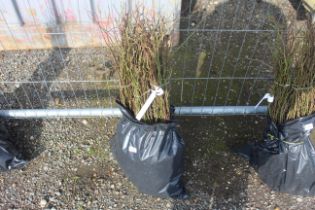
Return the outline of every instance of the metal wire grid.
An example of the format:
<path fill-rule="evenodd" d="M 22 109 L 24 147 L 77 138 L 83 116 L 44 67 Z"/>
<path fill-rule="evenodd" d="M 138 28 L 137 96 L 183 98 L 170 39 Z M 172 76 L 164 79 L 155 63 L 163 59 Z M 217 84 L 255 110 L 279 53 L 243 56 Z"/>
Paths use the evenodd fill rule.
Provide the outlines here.
<path fill-rule="evenodd" d="M 217 4 L 209 17 L 204 18 L 205 9 L 201 8 L 203 11 L 201 15 L 193 11 L 192 6 L 194 1 L 190 0 L 189 4 L 186 27 L 179 30 L 198 34 L 195 36 L 196 40 L 200 34 L 209 34 L 206 40 L 201 38 L 196 45 L 194 53 L 198 55 L 198 51 L 207 47 L 211 52 L 208 57 L 209 63 L 206 67 L 206 71 L 203 78 L 189 78 L 189 71 L 182 71 L 182 79 L 179 85 L 181 90 L 180 100 L 180 106 L 182 104 L 195 106 L 200 104 L 203 106 L 214 106 L 221 105 L 225 106 L 246 105 L 255 104 L 259 98 L 269 89 L 269 85 L 272 80 L 270 46 L 273 45 L 275 26 L 282 27 L 286 24 L 284 15 L 279 8 L 270 3 L 254 1 L 232 1 L 212 2 Z M 190 52 L 194 50 L 190 41 L 186 50 Z M 211 29 L 205 23 L 210 20 Z M 187 68 L 187 63 L 185 59 L 183 69 Z M 257 20 L 257 15 L 260 20 L 258 23 L 252 23 Z M 205 42 L 212 42 L 209 48 Z M 189 84 L 189 79 L 194 79 L 193 83 Z M 189 92 L 189 96 L 184 96 L 185 92 Z M 204 80 L 206 82 L 201 85 L 199 84 Z M 191 26 L 200 26 L 196 28 L 191 28 Z M 217 67 L 217 72 L 213 71 Z M 189 98 L 188 102 L 185 98 Z M 242 66 L 239 64 L 243 62 Z"/>
<path fill-rule="evenodd" d="M 173 104 L 179 106 L 224 106 L 251 105 L 255 104 L 264 92 L 268 91 L 268 85 L 272 79 L 269 63 L 270 59 L 269 49 L 261 49 L 271 45 L 275 30 L 271 26 L 270 17 L 274 17 L 272 24 L 282 25 L 285 21 L 285 17 L 281 10 L 270 3 L 259 3 L 255 0 L 247 1 L 238 0 L 228 1 L 203 1 L 183 0 L 181 22 L 179 31 L 180 37 L 178 59 L 174 68 L 174 74 L 168 85 L 171 90 Z M 55 48 L 45 53 L 35 52 L 28 52 L 24 55 L 34 61 L 35 70 L 18 75 L 14 70 L 8 75 L 9 68 L 1 66 L 0 73 L 3 77 L 0 82 L 1 86 L 1 102 L 2 108 L 11 109 L 15 108 L 24 109 L 28 108 L 33 109 L 68 108 L 111 107 L 115 106 L 114 99 L 117 95 L 118 82 L 114 76 L 102 75 L 103 79 L 94 72 L 87 72 L 81 61 L 97 59 L 103 69 L 109 61 L 104 41 L 102 46 L 95 51 L 86 49 L 63 49 L 57 44 Z M 76 34 L 86 34 L 90 32 L 77 31 L 63 32 L 62 27 L 60 32 L 46 33 L 52 36 L 58 36 L 69 42 L 73 41 L 72 37 Z M 195 68 L 198 62 L 198 57 L 203 50 L 207 56 L 202 67 L 201 74 L 197 76 Z M 6 29 L 10 31 L 11 36 L 17 45 L 16 35 L 11 30 L 11 26 L 6 21 L 0 8 L 0 14 L 4 20 Z M 3 51 L 4 59 L 12 59 L 9 54 L 16 55 L 21 52 L 7 52 Z M 25 10 L 31 7 L 29 0 L 26 0 L 27 4 Z M 210 5 L 210 11 L 200 5 Z M 56 18 L 55 9 L 50 15 Z M 33 17 L 35 28 L 39 25 Z M 38 29 L 35 33 L 46 35 Z M 0 0 L 0 4 L 5 4 L 4 0 Z M 22 64 L 16 69 L 23 68 Z M 0 38 L 0 45 L 4 47 Z M 258 23 L 253 22 L 259 19 Z M 262 16 L 257 18 L 257 14 Z"/>

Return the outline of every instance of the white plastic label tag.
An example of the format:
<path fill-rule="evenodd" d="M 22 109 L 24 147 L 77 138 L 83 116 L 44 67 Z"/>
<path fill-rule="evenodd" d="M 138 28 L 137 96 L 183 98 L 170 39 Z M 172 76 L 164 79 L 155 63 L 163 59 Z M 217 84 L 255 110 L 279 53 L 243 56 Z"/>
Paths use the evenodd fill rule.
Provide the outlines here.
<path fill-rule="evenodd" d="M 164 93 L 163 89 L 159 87 L 155 87 L 155 89 L 151 91 L 151 94 L 150 95 L 143 106 L 142 107 L 138 114 L 137 113 L 136 118 L 139 122 L 140 121 L 152 103 L 156 97 L 156 96 L 160 96 L 164 94 Z"/>
<path fill-rule="evenodd" d="M 272 103 L 274 100 L 274 96 L 269 93 L 266 93 L 263 97 L 257 104 L 255 107 L 256 110 L 258 106 L 266 99 L 268 103 Z"/>
<path fill-rule="evenodd" d="M 314 127 L 312 123 L 311 123 L 304 125 L 304 130 L 307 131 L 314 129 L 312 128 Z"/>
<path fill-rule="evenodd" d="M 128 148 L 128 151 L 132 153 L 137 153 L 137 148 L 134 147 L 130 145 Z"/>

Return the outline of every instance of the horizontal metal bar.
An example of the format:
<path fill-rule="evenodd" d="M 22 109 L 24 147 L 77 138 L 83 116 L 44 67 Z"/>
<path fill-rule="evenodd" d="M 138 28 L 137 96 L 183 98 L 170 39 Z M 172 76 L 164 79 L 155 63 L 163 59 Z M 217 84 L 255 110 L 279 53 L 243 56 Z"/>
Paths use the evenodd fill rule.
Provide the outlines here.
<path fill-rule="evenodd" d="M 271 81 L 275 79 L 272 77 L 185 77 L 183 78 L 172 78 L 169 80 L 175 80 L 173 81 L 182 80 L 269 80 Z"/>
<path fill-rule="evenodd" d="M 0 110 L 0 117 L 12 119 L 32 119 L 39 118 L 43 119 L 60 118 L 78 118 L 101 117 L 121 117 L 122 115 L 121 111 L 117 108 L 86 108 L 82 109 L 30 109 L 8 110 Z M 267 106 L 261 106 L 256 108 L 253 106 L 202 106 L 198 107 L 175 107 L 175 115 L 180 116 L 219 116 L 252 115 L 265 115 L 267 112 Z"/>
<path fill-rule="evenodd" d="M 273 33 L 277 32 L 277 30 L 273 30 L 253 29 L 198 29 L 186 28 L 188 29 L 184 29 L 174 30 L 174 32 L 200 32 L 198 33 L 207 32 L 230 32 L 241 33 L 239 32 L 246 33 Z M 63 36 L 69 34 L 81 34 L 79 35 L 88 34 L 93 34 L 96 32 L 94 31 L 70 31 L 68 32 L 28 32 L 27 31 L 27 35 L 46 35 Z M 0 27 L 0 29 L 4 30 L 9 28 L 12 30 L 10 31 L 20 30 L 19 26 L 17 29 L 13 29 L 9 27 Z M 26 34 L 25 32 L 14 32 L 14 34 L 15 36 L 24 35 Z M 118 29 L 114 29 L 105 30 L 108 31 L 119 33 Z M 3 34 L 5 33 L 0 33 Z"/>
<path fill-rule="evenodd" d="M 44 84 L 57 83 L 55 84 L 61 83 L 59 84 L 66 83 L 118 83 L 119 81 L 120 80 L 111 79 L 109 80 L 48 80 L 22 81 L 24 80 L 18 81 L 0 81 L 1 84 Z M 179 78 L 181 77 L 177 77 L 175 78 L 171 78 L 169 79 L 173 81 L 184 80 L 269 80 L 273 80 L 273 78 L 271 77 L 196 77 L 198 78 L 192 77 L 187 77 Z"/>
<path fill-rule="evenodd" d="M 187 32 L 249 32 L 253 33 L 264 32 L 268 32 L 268 33 L 272 32 L 272 33 L 277 31 L 278 30 L 255 29 L 208 29 L 192 28 L 188 28 L 186 29 L 182 29 L 176 30 L 174 31 Z"/>
<path fill-rule="evenodd" d="M 176 29 L 173 31 L 188 32 L 194 32 L 192 31 L 201 32 L 223 32 L 221 31 L 230 32 L 274 32 L 279 30 L 271 29 L 240 29 L 234 28 L 236 29 L 230 29 L 206 28 L 179 28 L 181 29 Z M 56 35 L 68 33 L 82 34 L 91 33 L 90 31 L 71 31 L 69 32 L 43 32 L 40 34 L 52 34 Z M 5 29 L 9 28 L 12 30 L 16 30 L 21 28 L 21 25 L 18 23 L 9 23 L 5 26 L 0 26 L 0 29 L 4 30 Z M 92 26 L 100 27 L 98 26 L 100 25 L 89 22 L 80 21 L 80 25 L 83 27 Z M 46 26 L 36 24 L 32 25 L 28 24 L 27 28 L 36 28 Z M 119 30 L 118 27 L 113 27 L 109 29 L 107 30 Z M 38 34 L 40 32 L 33 32 L 31 33 L 36 33 Z M 287 31 L 285 30 L 280 30 L 283 31 Z"/>
<path fill-rule="evenodd" d="M 120 80 L 116 80 L 110 79 L 112 80 L 46 80 L 24 81 L 0 81 L 0 83 L 5 84 L 41 84 L 45 83 L 47 84 L 54 83 L 58 84 L 58 83 L 62 84 L 63 83 L 118 83 L 119 81 Z"/>
<path fill-rule="evenodd" d="M 30 109 L 8 110 L 0 110 L 0 117 L 8 118 L 12 119 L 20 119 L 41 118 L 76 118 L 93 117 L 97 117 L 101 116 L 106 117 L 120 117 L 121 113 L 119 109 L 117 108 L 87 108 L 83 109 Z"/>
<path fill-rule="evenodd" d="M 255 106 L 199 106 L 200 107 L 196 106 L 192 107 L 176 107 L 175 110 L 175 114 L 178 116 L 228 116 L 247 115 L 265 115 L 267 112 L 267 106 L 260 106 L 256 108 Z"/>

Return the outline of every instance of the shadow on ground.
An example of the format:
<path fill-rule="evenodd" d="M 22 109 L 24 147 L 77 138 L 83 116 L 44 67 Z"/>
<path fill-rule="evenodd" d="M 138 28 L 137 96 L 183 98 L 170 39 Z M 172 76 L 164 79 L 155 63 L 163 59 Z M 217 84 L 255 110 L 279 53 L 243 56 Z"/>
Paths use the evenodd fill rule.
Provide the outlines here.
<path fill-rule="evenodd" d="M 67 46 L 65 35 L 63 32 L 62 24 L 58 29 L 60 34 L 52 35 L 52 44 L 53 48 L 49 54 L 47 59 L 40 62 L 26 83 L 22 83 L 17 85 L 15 90 L 11 93 L 4 93 L 3 98 L 5 101 L 6 108 L 15 109 L 43 109 L 47 108 L 52 97 L 50 93 L 51 83 L 46 81 L 52 81 L 57 79 L 67 64 L 67 57 L 71 49 L 62 49 L 58 47 L 62 41 L 63 46 Z M 30 160 L 36 157 L 45 149 L 43 144 L 40 140 L 40 136 L 42 132 L 43 120 L 37 120 L 32 119 L 28 120 L 7 120 L 5 124 L 9 131 L 10 138 L 12 142 L 25 159 Z M 25 81 L 24 79 L 18 78 L 18 80 Z"/>
<path fill-rule="evenodd" d="M 247 200 L 247 177 L 249 173 L 249 167 L 247 161 L 233 153 L 233 149 L 238 147 L 247 142 L 259 139 L 262 135 L 263 129 L 265 122 L 264 117 L 251 116 L 245 117 L 209 117 L 203 118 L 199 117 L 179 118 L 178 120 L 181 125 L 181 133 L 186 143 L 186 148 L 185 163 L 186 171 L 184 179 L 192 200 L 194 200 L 193 204 L 185 201 L 178 201 L 174 202 L 174 209 L 225 209 L 241 209 L 245 204 Z M 210 205 L 206 208 L 202 203 L 205 198 Z"/>
<path fill-rule="evenodd" d="M 29 160 L 34 158 L 40 154 L 45 148 L 40 140 L 43 124 L 43 120 L 37 120 L 31 119 L 29 120 L 7 120 L 7 126 L 11 139 L 16 148 L 22 153 L 23 157 Z M 10 108 L 39 109 L 46 109 L 51 98 L 49 89 L 52 83 L 41 83 L 39 84 L 23 84 L 19 87 L 11 94 L 7 95 L 6 98 L 15 101 L 11 104 L 18 106 Z M 63 69 L 66 64 L 64 60 L 71 49 L 53 49 L 48 58 L 40 63 L 29 80 L 30 82 L 35 81 L 50 81 L 56 79 Z"/>
<path fill-rule="evenodd" d="M 264 1 L 252 1 L 233 0 L 221 2 L 222 1 L 198 1 L 184 0 L 182 8 L 182 14 L 180 24 L 180 40 L 175 52 L 176 62 L 173 78 L 191 78 L 185 80 L 177 79 L 173 80 L 171 86 L 173 98 L 172 102 L 176 105 L 242 105 L 255 104 L 270 87 L 270 83 L 273 77 L 271 69 L 271 60 L 273 41 L 275 36 L 274 31 L 275 27 L 281 29 L 285 29 L 286 20 L 284 15 L 278 7 Z"/>
<path fill-rule="evenodd" d="M 269 90 L 273 75 L 271 69 L 271 47 L 273 43 L 275 25 L 281 29 L 285 29 L 286 19 L 278 7 L 264 1 L 254 1 L 232 0 L 217 4 L 213 4 L 213 2 L 184 0 L 182 4 L 181 30 L 179 47 L 176 52 L 178 57 L 174 77 L 197 78 L 197 80 L 174 81 L 172 85 L 173 95 L 173 103 L 178 106 L 219 105 L 251 105 L 256 103 L 262 95 Z M 245 117 L 212 117 L 202 118 L 198 117 L 180 118 L 181 131 L 186 143 L 186 170 L 185 179 L 188 190 L 191 194 L 191 199 L 199 202 L 181 201 L 174 202 L 173 209 L 243 209 L 247 200 L 247 181 L 249 173 L 248 162 L 233 153 L 233 149 L 238 147 L 247 142 L 260 139 L 264 130 L 265 122 L 264 117 L 252 116 Z M 208 202 L 207 206 L 203 206 L 205 198 Z"/>

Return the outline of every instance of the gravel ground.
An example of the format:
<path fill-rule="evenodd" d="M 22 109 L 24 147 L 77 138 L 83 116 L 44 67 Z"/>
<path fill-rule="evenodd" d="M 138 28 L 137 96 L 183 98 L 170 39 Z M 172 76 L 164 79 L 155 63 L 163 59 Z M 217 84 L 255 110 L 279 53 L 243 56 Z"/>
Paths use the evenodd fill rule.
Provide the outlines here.
<path fill-rule="evenodd" d="M 112 157 L 108 143 L 115 131 L 117 119 L 29 120 L 9 120 L 5 122 L 11 136 L 12 141 L 27 159 L 31 160 L 24 169 L 0 174 L 0 209 L 165 209 L 183 210 L 187 209 L 290 209 L 294 210 L 315 209 L 315 199 L 273 192 L 261 181 L 254 170 L 249 166 L 247 161 L 234 154 L 233 150 L 244 143 L 261 138 L 265 122 L 263 117 L 217 117 L 207 118 L 193 117 L 176 119 L 186 144 L 184 180 L 190 195 L 189 200 L 181 201 L 155 198 L 139 193 L 123 174 Z M 1 108 L 100 107 L 111 105 L 113 99 L 117 94 L 117 83 L 94 83 L 93 80 L 115 79 L 115 74 L 112 70 L 108 55 L 104 49 L 57 49 L 51 50 L 8 52 L 0 52 L 0 79 L 7 82 L 0 84 L 1 91 L 0 102 Z M 192 33 L 193 40 L 179 57 L 178 66 L 179 71 L 175 71 L 175 76 L 182 77 L 208 76 L 207 69 L 211 69 L 210 76 L 262 76 L 267 77 L 271 75 L 268 65 L 270 61 L 270 54 L 267 48 L 272 44 L 270 35 L 256 34 L 246 34 L 247 39 L 243 39 L 245 34 L 241 31 L 239 35 L 222 33 L 217 40 L 214 33 Z M 220 20 L 220 15 L 225 7 L 223 23 L 226 29 L 244 28 L 244 24 L 248 25 L 248 29 L 269 29 L 274 19 L 285 26 L 297 18 L 293 6 L 286 0 L 256 1 L 183 1 L 182 28 L 198 27 L 200 20 L 206 20 L 204 28 L 215 28 Z M 208 92 L 204 92 L 205 83 L 185 82 L 182 94 L 173 93 L 172 101 L 177 105 L 198 105 L 202 104 L 225 103 L 226 91 L 232 89 L 226 104 L 253 103 L 267 90 L 269 83 L 264 80 L 243 85 L 222 80 L 220 84 L 209 82 Z M 195 72 L 200 52 L 205 52 L 208 56 L 201 72 Z M 214 62 L 210 63 L 213 44 L 209 40 L 215 39 L 217 44 Z M 235 24 L 231 24 L 236 6 L 244 9 L 235 20 Z M 187 6 L 189 2 L 195 5 L 191 16 L 187 16 Z M 173 90 L 180 91 L 181 83 L 173 83 Z M 73 81 L 77 80 L 90 81 L 85 83 L 61 82 L 66 80 Z M 252 100 L 242 100 L 250 94 L 256 95 Z M 221 85 L 222 89 L 216 98 L 216 87 Z M 237 67 L 238 71 L 233 71 L 235 62 L 242 64 Z M 181 39 L 190 35 L 181 33 Z M 44 80 L 48 83 L 31 83 Z M 243 53 L 238 52 L 242 45 Z M 226 66 L 222 67 L 224 61 Z"/>
<path fill-rule="evenodd" d="M 155 198 L 139 193 L 123 174 L 112 157 L 109 147 L 109 141 L 114 132 L 117 119 L 88 119 L 66 120 L 51 120 L 41 122 L 41 133 L 35 133 L 33 129 L 26 132 L 34 137 L 26 137 L 27 141 L 23 141 L 24 151 L 40 147 L 43 151 L 33 156 L 31 162 L 23 169 L 1 174 L 0 179 L 0 209 L 176 209 L 180 210 L 187 209 L 277 209 L 314 209 L 315 199 L 273 192 L 264 185 L 255 172 L 246 161 L 230 152 L 230 148 L 243 142 L 261 136 L 261 132 L 257 133 L 264 123 L 264 119 L 256 117 L 195 118 L 179 118 L 180 129 L 185 140 L 186 144 L 185 164 L 186 170 L 184 178 L 190 197 L 187 201 L 178 201 Z M 20 142 L 23 138 L 20 128 L 26 122 L 20 121 L 7 121 L 11 135 Z M 236 126 L 232 126 L 236 122 L 241 122 Z M 244 127 L 250 128 L 244 131 Z"/>

